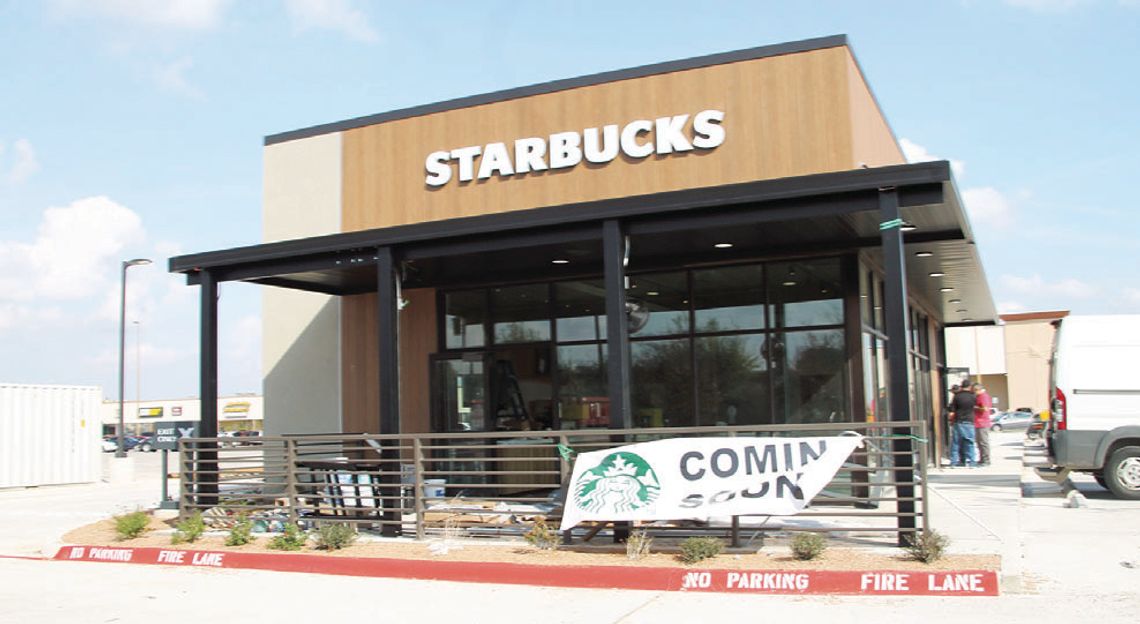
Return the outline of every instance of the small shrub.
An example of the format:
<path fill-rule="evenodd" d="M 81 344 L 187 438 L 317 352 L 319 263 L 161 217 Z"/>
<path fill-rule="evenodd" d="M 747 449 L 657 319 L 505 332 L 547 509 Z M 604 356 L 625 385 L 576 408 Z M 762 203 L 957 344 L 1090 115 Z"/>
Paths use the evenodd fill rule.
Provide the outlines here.
<path fill-rule="evenodd" d="M 249 517 L 242 515 L 234 524 L 225 540 L 226 546 L 240 546 L 248 544 L 253 541 L 252 532 L 253 524 Z"/>
<path fill-rule="evenodd" d="M 544 550 L 553 550 L 557 548 L 559 543 L 559 536 L 558 532 L 548 525 L 543 517 L 540 516 L 535 518 L 532 528 L 524 536 L 527 542 L 534 547 Z"/>
<path fill-rule="evenodd" d="M 650 553 L 653 538 L 643 529 L 632 531 L 626 542 L 626 550 L 627 558 L 633 560 L 637 560 L 641 559 Z"/>
<path fill-rule="evenodd" d="M 307 539 L 307 535 L 303 533 L 296 524 L 284 524 L 283 533 L 272 538 L 268 544 L 268 548 L 275 550 L 294 551 L 301 550 Z"/>
<path fill-rule="evenodd" d="M 346 547 L 352 544 L 357 538 L 357 534 L 354 527 L 348 524 L 340 523 L 336 524 L 326 524 L 319 527 L 315 537 L 316 543 L 316 547 L 321 550 L 338 550 Z"/>
<path fill-rule="evenodd" d="M 132 539 L 140 536 L 146 531 L 150 518 L 146 512 L 140 510 L 130 513 L 114 516 L 115 527 L 117 535 L 120 540 Z"/>
<path fill-rule="evenodd" d="M 681 561 L 687 564 L 693 564 L 715 556 L 721 553 L 724 547 L 723 543 L 720 539 L 713 537 L 690 537 L 683 541 L 681 545 Z"/>
<path fill-rule="evenodd" d="M 944 555 L 950 541 L 948 537 L 934 530 L 930 530 L 922 533 L 912 534 L 908 539 L 909 544 L 906 549 L 910 557 L 914 560 L 926 563 L 932 563 L 941 559 Z"/>
<path fill-rule="evenodd" d="M 200 538 L 205 531 L 206 526 L 201 513 L 197 512 L 176 524 L 176 530 L 172 538 L 172 544 L 190 543 L 194 542 Z"/>
<path fill-rule="evenodd" d="M 816 533 L 807 532 L 795 534 L 791 542 L 791 550 L 794 557 L 799 560 L 806 561 L 815 559 L 825 551 L 828 545 L 827 538 L 823 535 Z"/>

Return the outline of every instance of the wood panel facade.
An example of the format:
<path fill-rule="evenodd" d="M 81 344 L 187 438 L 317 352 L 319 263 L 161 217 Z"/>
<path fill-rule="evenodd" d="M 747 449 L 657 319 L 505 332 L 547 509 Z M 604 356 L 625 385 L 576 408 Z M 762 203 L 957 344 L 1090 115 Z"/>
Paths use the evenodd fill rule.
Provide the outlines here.
<path fill-rule="evenodd" d="M 373 294 L 345 296 L 342 301 L 341 349 L 343 377 L 342 390 L 342 415 L 343 431 L 355 433 L 379 433 L 379 416 L 377 312 L 377 296 Z M 434 289 L 415 289 L 402 292 L 408 302 L 407 313 L 400 313 L 400 399 L 401 431 L 407 433 L 430 433 L 430 355 L 437 349 L 436 298 Z"/>
<path fill-rule="evenodd" d="M 350 231 L 547 206 L 841 170 L 903 162 L 903 158 L 847 47 L 835 47 L 630 79 L 402 119 L 343 132 L 343 231 Z M 707 109 L 724 110 L 725 142 L 717 148 L 631 159 L 621 155 L 603 166 L 584 162 L 572 168 L 466 182 L 454 179 L 441 188 L 426 185 L 424 160 L 430 152 L 502 142 L 512 145 L 514 140 L 644 119 L 698 112 Z"/>

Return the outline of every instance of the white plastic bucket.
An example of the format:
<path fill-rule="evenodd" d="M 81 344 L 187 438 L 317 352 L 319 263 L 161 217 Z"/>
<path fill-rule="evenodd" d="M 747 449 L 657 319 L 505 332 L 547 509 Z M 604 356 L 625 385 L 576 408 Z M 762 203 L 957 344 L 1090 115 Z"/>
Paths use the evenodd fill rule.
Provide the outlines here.
<path fill-rule="evenodd" d="M 423 489 L 425 498 L 443 498 L 445 495 L 445 491 L 446 479 L 424 479 Z"/>

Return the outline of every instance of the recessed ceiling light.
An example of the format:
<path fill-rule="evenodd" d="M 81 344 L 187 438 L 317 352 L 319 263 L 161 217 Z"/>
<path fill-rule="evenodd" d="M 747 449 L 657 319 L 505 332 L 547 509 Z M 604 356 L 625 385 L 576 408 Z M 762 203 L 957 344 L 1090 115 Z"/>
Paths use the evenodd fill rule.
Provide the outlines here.
<path fill-rule="evenodd" d="M 649 296 L 655 296 L 659 295 L 659 292 L 657 291 L 648 291 L 645 293 Z"/>
<path fill-rule="evenodd" d="M 950 292 L 954 290 L 952 287 L 942 287 L 941 289 L 940 287 L 940 292 Z"/>
<path fill-rule="evenodd" d="M 798 282 L 792 281 L 785 281 L 781 284 L 786 287 L 796 286 Z"/>
<path fill-rule="evenodd" d="M 561 265 L 568 264 L 570 260 L 564 259 L 553 259 L 555 260 L 551 260 L 552 264 Z"/>
<path fill-rule="evenodd" d="M 965 309 L 959 309 L 955 311 L 957 312 L 955 313 L 965 313 L 969 311 Z"/>
<path fill-rule="evenodd" d="M 947 302 L 951 304 L 956 304 L 961 303 L 961 299 L 951 299 Z"/>
<path fill-rule="evenodd" d="M 714 247 L 721 249 L 725 249 L 730 248 L 734 246 L 733 243 L 723 242 L 714 245 Z"/>
<path fill-rule="evenodd" d="M 920 251 L 915 253 L 916 258 L 917 257 L 931 257 L 934 255 L 933 252 L 927 251 Z"/>
<path fill-rule="evenodd" d="M 963 319 L 963 322 L 971 322 L 975 320 L 973 319 L 968 317 Z"/>
<path fill-rule="evenodd" d="M 909 232 L 918 229 L 917 226 L 912 223 L 904 221 L 901 225 L 900 230 L 904 232 Z"/>
<path fill-rule="evenodd" d="M 930 272 L 928 276 L 933 277 L 936 277 L 934 278 L 946 276 L 944 272 Z"/>

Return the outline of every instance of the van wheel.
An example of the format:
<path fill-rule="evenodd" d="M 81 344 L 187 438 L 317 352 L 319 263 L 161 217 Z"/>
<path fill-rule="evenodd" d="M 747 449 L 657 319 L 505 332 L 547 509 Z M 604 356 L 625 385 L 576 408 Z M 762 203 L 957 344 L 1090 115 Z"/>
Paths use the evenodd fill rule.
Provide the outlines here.
<path fill-rule="evenodd" d="M 1120 498 L 1134 500 L 1140 500 L 1140 447 L 1134 446 L 1128 446 L 1116 450 L 1110 457 L 1105 467 L 1104 476 L 1107 488 Z"/>

